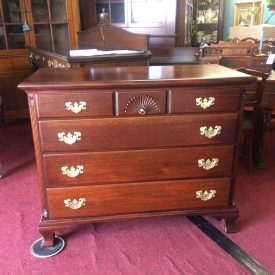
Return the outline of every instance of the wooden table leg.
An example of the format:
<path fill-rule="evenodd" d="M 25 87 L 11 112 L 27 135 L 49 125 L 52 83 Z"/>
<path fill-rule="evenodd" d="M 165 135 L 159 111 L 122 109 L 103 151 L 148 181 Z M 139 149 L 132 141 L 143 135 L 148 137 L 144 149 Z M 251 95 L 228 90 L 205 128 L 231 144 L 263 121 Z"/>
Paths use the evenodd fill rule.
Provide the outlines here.
<path fill-rule="evenodd" d="M 267 168 L 268 166 L 265 160 L 265 151 L 266 143 L 265 138 L 266 132 L 269 128 L 270 120 L 272 112 L 270 109 L 263 108 L 261 111 L 261 118 L 258 124 L 255 145 L 255 159 L 256 167 L 259 168 L 264 169 L 262 168 Z"/>

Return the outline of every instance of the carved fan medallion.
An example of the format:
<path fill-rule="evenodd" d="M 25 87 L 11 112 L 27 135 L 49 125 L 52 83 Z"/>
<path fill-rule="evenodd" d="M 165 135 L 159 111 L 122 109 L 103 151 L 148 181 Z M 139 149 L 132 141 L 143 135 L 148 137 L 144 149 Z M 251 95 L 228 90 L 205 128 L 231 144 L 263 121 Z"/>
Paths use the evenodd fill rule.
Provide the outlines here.
<path fill-rule="evenodd" d="M 158 105 L 154 99 L 147 95 L 141 94 L 135 96 L 129 100 L 125 107 L 125 112 L 128 113 L 135 114 L 144 115 L 147 113 L 153 113 L 160 112 L 160 109 Z"/>

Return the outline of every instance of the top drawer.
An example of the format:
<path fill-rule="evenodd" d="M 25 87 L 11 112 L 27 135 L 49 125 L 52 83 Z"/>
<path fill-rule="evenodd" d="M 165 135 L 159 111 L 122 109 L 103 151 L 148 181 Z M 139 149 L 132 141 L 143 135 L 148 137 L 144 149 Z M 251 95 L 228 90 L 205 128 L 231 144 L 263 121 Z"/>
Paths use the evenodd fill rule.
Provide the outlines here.
<path fill-rule="evenodd" d="M 38 109 L 38 117 L 68 117 L 99 116 L 113 116 L 113 105 L 112 92 L 100 92 L 98 93 L 68 93 L 60 94 L 56 95 L 52 93 L 46 94 L 40 94 L 36 97 Z"/>
<path fill-rule="evenodd" d="M 161 114 L 166 114 L 166 90 L 147 90 L 140 90 L 118 91 L 115 93 L 116 103 L 116 116 L 127 116 L 131 115 L 138 116 L 148 115 Z"/>
<path fill-rule="evenodd" d="M 205 88 L 175 89 L 169 91 L 170 104 L 169 109 L 170 113 L 199 112 L 216 112 L 225 111 L 223 112 L 232 111 L 237 111 L 240 107 L 240 88 L 216 87 L 212 88 L 214 89 Z"/>

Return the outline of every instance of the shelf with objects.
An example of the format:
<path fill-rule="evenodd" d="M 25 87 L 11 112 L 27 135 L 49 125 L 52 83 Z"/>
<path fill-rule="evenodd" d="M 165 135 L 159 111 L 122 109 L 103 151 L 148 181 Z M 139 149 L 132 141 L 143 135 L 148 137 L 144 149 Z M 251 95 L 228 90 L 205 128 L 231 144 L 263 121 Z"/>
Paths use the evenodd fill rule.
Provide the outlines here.
<path fill-rule="evenodd" d="M 203 42 L 208 43 L 217 42 L 223 38 L 224 11 L 225 5 L 225 0 L 183 0 L 178 2 L 176 23 L 177 45 L 179 47 L 195 47 L 199 46 Z"/>
<path fill-rule="evenodd" d="M 223 31 L 224 6 L 224 0 L 196 0 L 194 8 L 194 17 L 192 35 L 192 46 L 198 46 L 204 42 L 209 44 L 212 43 L 216 43 L 222 39 Z"/>

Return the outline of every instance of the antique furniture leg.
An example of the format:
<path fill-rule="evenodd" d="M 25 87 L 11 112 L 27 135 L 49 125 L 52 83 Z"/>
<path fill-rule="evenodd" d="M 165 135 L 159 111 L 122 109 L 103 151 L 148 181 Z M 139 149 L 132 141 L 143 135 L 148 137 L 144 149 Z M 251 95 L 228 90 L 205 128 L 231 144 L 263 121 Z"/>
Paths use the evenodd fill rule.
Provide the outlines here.
<path fill-rule="evenodd" d="M 239 214 L 237 210 L 236 213 L 230 215 L 224 218 L 224 231 L 227 233 L 234 233 L 238 231 L 237 229 L 236 222 L 236 221 L 239 216 Z"/>
<path fill-rule="evenodd" d="M 39 239 L 34 242 L 31 247 L 31 254 L 36 257 L 41 258 L 45 258 L 53 256 L 57 254 L 62 251 L 65 245 L 65 243 L 64 239 L 60 237 L 55 235 L 54 230 L 56 229 L 49 227 L 41 227 L 40 226 L 39 231 L 42 236 L 43 237 Z M 58 230 L 60 229 L 59 227 Z"/>
<path fill-rule="evenodd" d="M 239 211 L 237 207 L 233 204 L 230 209 L 228 209 L 223 213 L 221 213 L 210 215 L 211 216 L 219 221 L 222 221 L 223 223 L 223 228 L 226 234 L 227 233 L 234 233 L 238 232 L 238 229 L 236 225 L 236 220 L 238 219 L 239 215 Z"/>
<path fill-rule="evenodd" d="M 266 140 L 265 139 L 265 135 L 267 131 L 269 128 L 272 110 L 267 108 L 264 109 L 260 111 L 262 111 L 261 117 L 262 121 L 261 120 L 260 128 L 258 132 L 258 138 L 255 145 L 256 147 L 255 153 L 256 151 L 255 159 L 256 167 L 260 169 L 263 169 L 268 167 L 268 166 L 265 160 L 265 145 Z"/>

